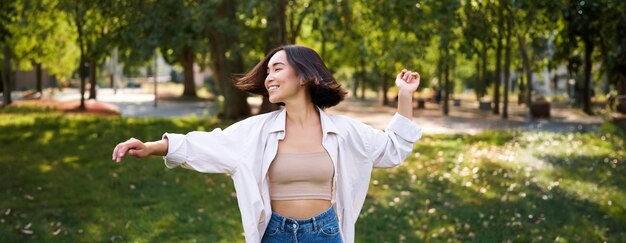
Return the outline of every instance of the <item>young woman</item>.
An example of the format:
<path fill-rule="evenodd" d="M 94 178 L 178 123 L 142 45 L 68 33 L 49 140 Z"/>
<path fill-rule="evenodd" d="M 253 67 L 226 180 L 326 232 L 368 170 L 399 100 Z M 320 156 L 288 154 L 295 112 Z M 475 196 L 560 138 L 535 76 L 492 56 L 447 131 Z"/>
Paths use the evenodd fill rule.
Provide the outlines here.
<path fill-rule="evenodd" d="M 210 132 L 191 132 L 185 135 L 165 133 L 160 141 L 145 142 L 132 138 L 117 145 L 113 151 L 112 159 L 118 162 L 127 154 L 140 158 L 150 155 L 164 156 L 165 164 L 168 168 L 180 166 L 206 173 L 229 173 L 233 179 L 247 242 L 354 242 L 354 227 L 367 193 L 371 172 L 374 167 L 393 167 L 402 162 L 412 151 L 413 145 L 421 136 L 421 128 L 412 121 L 412 95 L 419 86 L 420 77 L 418 73 L 404 70 L 395 77 L 398 88 L 398 110 L 385 131 L 380 131 L 347 117 L 326 114 L 323 109 L 337 105 L 344 97 L 345 93 L 315 51 L 307 47 L 291 45 L 280 47 L 272 51 L 246 75 L 236 81 L 235 85 L 240 89 L 269 97 L 270 102 L 283 105 L 284 109 L 252 117 L 236 123 L 224 130 L 216 129 Z"/>

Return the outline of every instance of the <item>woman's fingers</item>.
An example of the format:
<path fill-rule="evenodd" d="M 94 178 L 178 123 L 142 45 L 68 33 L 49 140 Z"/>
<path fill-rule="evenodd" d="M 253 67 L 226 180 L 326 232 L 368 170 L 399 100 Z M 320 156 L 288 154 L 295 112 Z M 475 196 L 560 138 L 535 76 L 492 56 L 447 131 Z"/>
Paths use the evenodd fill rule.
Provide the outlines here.
<path fill-rule="evenodd" d="M 124 143 L 120 144 L 117 151 L 116 152 L 115 157 L 116 155 L 116 162 L 120 163 L 122 159 L 126 153 L 128 149 L 128 144 Z"/>
<path fill-rule="evenodd" d="M 406 81 L 408 80 L 409 76 L 411 73 L 410 71 L 405 71 L 402 79 Z"/>
<path fill-rule="evenodd" d="M 408 83 L 417 82 L 420 78 L 420 77 L 419 73 L 415 72 L 411 72 L 411 74 L 409 78 Z"/>
<path fill-rule="evenodd" d="M 410 83 L 416 80 L 419 80 L 420 76 L 419 73 L 410 71 L 411 70 L 403 69 L 397 76 L 397 77 L 395 78 L 400 79 L 408 83 Z"/>
<path fill-rule="evenodd" d="M 124 145 L 124 143 L 121 143 L 117 145 L 113 151 L 112 158 L 112 159 L 118 161 L 116 162 L 120 162 L 119 159 L 120 156 L 119 153 L 121 150 L 121 149 Z"/>
<path fill-rule="evenodd" d="M 137 148 L 141 149 L 141 146 L 142 142 L 136 139 L 132 138 L 127 141 L 119 144 L 118 144 L 115 148 L 113 152 L 112 159 L 119 163 L 122 159 L 127 153 L 134 156 L 137 154 Z"/>

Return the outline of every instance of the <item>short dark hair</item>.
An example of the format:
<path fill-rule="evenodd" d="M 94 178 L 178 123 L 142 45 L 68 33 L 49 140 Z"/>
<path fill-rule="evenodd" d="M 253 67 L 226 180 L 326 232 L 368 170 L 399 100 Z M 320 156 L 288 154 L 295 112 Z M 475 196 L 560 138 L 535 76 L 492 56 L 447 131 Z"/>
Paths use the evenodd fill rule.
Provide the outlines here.
<path fill-rule="evenodd" d="M 267 76 L 267 66 L 270 59 L 277 52 L 284 50 L 286 54 L 288 63 L 295 69 L 297 75 L 304 83 L 308 87 L 313 103 L 320 108 L 326 108 L 334 106 L 344 99 L 346 93 L 335 79 L 330 71 L 325 65 L 321 57 L 312 49 L 307 47 L 296 45 L 285 45 L 274 49 L 268 53 L 264 59 L 260 62 L 251 70 L 242 77 L 236 79 L 234 85 L 241 90 L 268 97 L 268 92 L 264 83 Z"/>

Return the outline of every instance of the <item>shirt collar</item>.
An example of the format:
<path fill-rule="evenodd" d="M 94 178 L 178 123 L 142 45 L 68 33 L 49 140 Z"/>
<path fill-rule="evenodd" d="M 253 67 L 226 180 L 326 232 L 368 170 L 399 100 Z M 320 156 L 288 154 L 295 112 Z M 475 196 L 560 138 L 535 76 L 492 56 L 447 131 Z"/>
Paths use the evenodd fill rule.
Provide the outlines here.
<path fill-rule="evenodd" d="M 334 123 L 331 119 L 329 115 L 324 112 L 320 107 L 316 107 L 319 111 L 322 130 L 324 135 L 330 133 L 339 134 L 339 131 Z M 278 114 L 274 120 L 270 130 L 268 131 L 271 133 L 285 131 L 286 117 L 286 109 L 282 109 Z"/>

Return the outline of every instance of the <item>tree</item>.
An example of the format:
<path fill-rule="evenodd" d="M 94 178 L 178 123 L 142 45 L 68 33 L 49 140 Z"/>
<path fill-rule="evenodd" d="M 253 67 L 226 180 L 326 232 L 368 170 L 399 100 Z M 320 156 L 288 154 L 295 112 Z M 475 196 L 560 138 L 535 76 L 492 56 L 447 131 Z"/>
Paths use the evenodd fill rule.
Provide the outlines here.
<path fill-rule="evenodd" d="M 624 29 L 626 26 L 626 3 L 623 1 L 609 0 L 599 0 L 595 1 L 570 1 L 563 14 L 565 20 L 566 32 L 569 36 L 569 42 L 564 43 L 577 47 L 578 42 L 582 41 L 583 47 L 583 68 L 584 72 L 583 87 L 587 92 L 583 91 L 583 111 L 592 113 L 590 101 L 590 97 L 584 95 L 591 92 L 591 88 L 592 66 L 593 62 L 601 63 L 598 69 L 597 76 L 599 80 L 600 75 L 605 75 L 618 90 L 618 94 L 626 94 L 626 89 L 624 77 L 626 61 L 626 35 Z M 572 48 L 568 46 L 564 48 Z"/>
<path fill-rule="evenodd" d="M 219 9 L 218 16 L 221 18 L 214 20 L 213 25 L 206 27 L 205 32 L 209 39 L 213 67 L 217 76 L 219 87 L 224 97 L 224 109 L 221 111 L 224 117 L 232 119 L 239 119 L 250 115 L 250 107 L 247 102 L 247 94 L 233 86 L 233 73 L 241 73 L 244 71 L 243 66 L 242 48 L 238 46 L 239 41 L 239 23 L 236 15 L 237 11 L 237 1 L 224 1 L 218 5 L 217 9 Z"/>
<path fill-rule="evenodd" d="M 599 41 L 600 33 L 603 24 L 601 16 L 603 15 L 603 10 L 602 5 L 607 3 L 603 1 L 571 1 L 567 6 L 563 14 L 566 21 L 566 30 L 570 36 L 570 39 L 580 38 L 584 45 L 584 69 L 584 75 L 582 96 L 583 106 L 583 111 L 588 114 L 593 114 L 590 97 L 591 93 L 590 87 L 591 79 L 591 75 L 592 55 L 595 48 Z"/>
<path fill-rule="evenodd" d="M 447 0 L 445 1 L 438 1 L 432 6 L 432 13 L 436 28 L 440 30 L 439 35 L 439 62 L 441 67 L 439 76 L 442 78 L 442 83 L 440 89 L 443 89 L 443 107 L 442 111 L 444 115 L 449 115 L 449 100 L 452 84 L 450 77 L 451 68 L 455 61 L 455 57 L 456 41 L 458 37 L 455 28 L 460 21 L 457 11 L 459 11 L 461 4 L 458 0 Z"/>
<path fill-rule="evenodd" d="M 288 37 L 286 21 L 286 11 L 288 0 L 279 0 L 272 4 L 268 4 L 266 12 L 267 26 L 265 30 L 265 40 L 267 40 L 265 47 L 265 52 L 266 54 L 276 47 L 290 43 L 295 43 L 295 33 L 293 36 L 293 42 L 288 42 Z M 279 106 L 270 102 L 268 97 L 263 97 L 259 112 L 259 114 L 279 109 Z M 290 24 L 294 21 L 291 19 Z"/>
<path fill-rule="evenodd" d="M 490 20 L 490 11 L 491 5 L 490 1 L 466 1 L 463 6 L 464 20 L 462 28 L 465 40 L 461 44 L 461 50 L 465 53 L 467 58 L 475 57 L 476 77 L 475 81 L 472 85 L 475 91 L 476 97 L 479 102 L 487 93 L 488 80 L 490 80 L 487 75 L 488 55 L 489 50 L 491 47 L 491 41 L 493 38 L 491 21 Z"/>
<path fill-rule="evenodd" d="M 504 75 L 503 79 L 504 85 L 502 116 L 503 119 L 508 119 L 508 102 L 510 78 L 511 49 L 513 44 L 512 43 L 512 37 L 513 21 L 510 4 L 505 0 L 500 0 L 501 9 L 498 11 L 501 11 L 500 15 L 505 19 L 500 21 L 506 21 L 506 27 L 504 28 L 505 38 L 505 57 L 503 71 L 504 69 Z"/>
<path fill-rule="evenodd" d="M 555 9 L 559 9 L 558 3 L 549 1 L 540 1 L 531 0 L 519 2 L 511 2 L 510 21 L 515 24 L 512 29 L 517 41 L 519 54 L 522 64 L 522 71 L 526 80 L 520 95 L 530 110 L 533 93 L 533 68 L 540 68 L 543 64 L 545 59 L 549 57 L 546 52 L 548 39 L 555 27 L 558 17 L 550 13 Z"/>
<path fill-rule="evenodd" d="M 155 52 L 166 34 L 161 25 L 165 18 L 163 12 L 157 12 L 163 10 L 156 4 L 151 2 L 145 3 L 134 1 L 127 1 L 119 0 L 111 5 L 105 13 L 106 18 L 110 21 L 116 31 L 112 33 L 108 37 L 114 53 L 116 48 L 119 55 L 119 60 L 128 68 L 142 67 L 148 65 L 152 66 L 151 63 L 154 59 Z"/>
<path fill-rule="evenodd" d="M 499 114 L 500 104 L 500 85 L 503 81 L 503 72 L 501 62 L 502 62 L 502 58 L 503 40 L 504 36 L 503 32 L 504 28 L 504 18 L 503 13 L 504 11 L 500 5 L 492 7 L 497 17 L 497 21 L 496 54 L 496 63 L 494 83 L 493 104 L 493 109 L 492 107 L 493 114 Z"/>
<path fill-rule="evenodd" d="M 215 24 L 213 17 L 218 15 L 217 3 L 211 2 L 185 1 L 156 1 L 148 3 L 155 16 L 146 16 L 144 22 L 152 20 L 152 26 L 148 29 L 157 31 L 158 35 L 158 45 L 166 62 L 171 65 L 179 63 L 183 66 L 183 77 L 184 90 L 182 96 L 187 97 L 197 97 L 196 88 L 194 77 L 194 63 L 204 60 L 198 60 L 198 56 L 208 52 L 209 50 L 206 29 Z M 224 29 L 229 26 L 223 26 Z"/>
<path fill-rule="evenodd" d="M 75 37 L 74 32 L 69 24 L 66 20 L 66 16 L 64 12 L 59 10 L 58 1 L 52 0 L 44 1 L 19 1 L 15 2 L 17 9 L 20 14 L 17 16 L 19 20 L 11 29 L 13 38 L 9 42 L 13 47 L 16 65 L 22 70 L 28 70 L 35 69 L 37 78 L 36 87 L 37 92 L 42 92 L 42 70 L 44 67 L 48 69 L 48 73 L 63 79 L 69 77 L 75 67 L 78 56 L 77 47 L 74 40 Z"/>
<path fill-rule="evenodd" d="M 107 55 L 109 47 L 106 36 L 112 31 L 107 28 L 107 20 L 103 15 L 103 10 L 110 6 L 108 2 L 106 3 L 96 0 L 75 1 L 67 0 L 62 0 L 59 5 L 62 10 L 66 13 L 76 31 L 76 41 L 80 51 L 79 66 L 78 70 L 81 82 L 80 87 L 80 92 L 81 96 L 79 109 L 85 109 L 84 100 L 84 95 L 86 87 L 86 79 L 88 74 L 90 77 L 90 92 L 89 99 L 96 99 L 96 72 L 98 62 Z"/>
<path fill-rule="evenodd" d="M 410 68 L 415 61 L 425 55 L 425 48 L 420 48 L 428 43 L 425 28 L 427 23 L 425 13 L 421 6 L 410 2 L 396 0 L 392 1 L 364 1 L 364 5 L 370 9 L 364 13 L 364 19 L 371 28 L 369 34 L 366 35 L 368 47 L 375 59 L 373 63 L 375 70 L 381 70 L 382 105 L 386 105 L 390 104 L 387 94 L 390 88 L 390 82 L 393 76 L 393 73 L 403 68 Z"/>
<path fill-rule="evenodd" d="M 12 104 L 11 93 L 12 89 L 11 84 L 11 76 L 12 72 L 11 67 L 11 52 L 10 47 L 8 42 L 11 37 L 9 26 L 15 22 L 16 15 L 15 6 L 15 2 L 11 3 L 7 3 L 0 6 L 0 43 L 2 44 L 3 52 L 3 66 L 1 74 L 2 83 L 3 99 L 4 106 Z"/>

